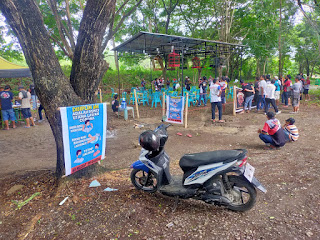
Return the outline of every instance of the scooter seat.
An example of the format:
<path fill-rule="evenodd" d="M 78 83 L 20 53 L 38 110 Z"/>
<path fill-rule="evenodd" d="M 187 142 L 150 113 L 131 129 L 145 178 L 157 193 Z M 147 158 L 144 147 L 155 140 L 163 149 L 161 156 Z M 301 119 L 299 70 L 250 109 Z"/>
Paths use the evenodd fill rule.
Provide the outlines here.
<path fill-rule="evenodd" d="M 240 150 L 220 150 L 208 152 L 204 152 L 184 155 L 180 160 L 179 164 L 181 168 L 183 171 L 187 171 L 198 166 L 211 164 L 219 162 L 225 162 L 223 163 L 231 162 L 235 160 L 240 159 L 244 157 L 247 151 L 243 149 L 238 149 Z"/>

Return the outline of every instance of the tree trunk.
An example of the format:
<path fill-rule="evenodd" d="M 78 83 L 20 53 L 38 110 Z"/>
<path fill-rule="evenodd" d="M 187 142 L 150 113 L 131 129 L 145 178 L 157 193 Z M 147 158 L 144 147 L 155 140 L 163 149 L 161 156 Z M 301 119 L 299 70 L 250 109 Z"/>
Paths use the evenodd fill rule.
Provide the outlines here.
<path fill-rule="evenodd" d="M 309 75 L 310 71 L 310 63 L 307 57 L 306 59 L 306 67 L 307 75 Z"/>
<path fill-rule="evenodd" d="M 310 77 L 311 79 L 314 71 L 315 63 L 312 67 L 311 74 L 309 75 Z"/>
<path fill-rule="evenodd" d="M 263 71 L 263 75 L 265 75 L 266 71 L 267 59 L 268 59 L 267 56 L 264 62 Z"/>
<path fill-rule="evenodd" d="M 281 42 L 281 31 L 282 15 L 282 0 L 280 0 L 279 18 L 279 32 L 278 43 L 279 59 L 279 79 L 282 75 L 281 62 L 282 54 L 281 49 L 282 51 Z"/>
<path fill-rule="evenodd" d="M 259 58 L 256 58 L 256 65 L 257 63 L 256 68 L 256 77 L 260 77 L 261 73 L 260 75 L 260 63 Z"/>
<path fill-rule="evenodd" d="M 59 62 L 51 45 L 48 33 L 44 25 L 40 10 L 33 0 L 2 0 L 0 3 L 0 8 L 18 39 L 33 77 L 38 97 L 45 110 L 56 142 L 57 156 L 57 161 L 56 172 L 59 177 L 64 173 L 64 155 L 62 139 L 62 128 L 60 116 L 59 107 L 73 105 L 78 105 L 82 103 L 81 99 L 76 95 L 68 80 L 61 69 Z"/>
<path fill-rule="evenodd" d="M 168 34 L 168 30 L 171 16 L 171 12 L 169 13 L 168 13 L 166 22 L 165 27 L 165 34 Z"/>
<path fill-rule="evenodd" d="M 92 102 L 95 100 L 95 92 L 99 85 L 101 80 L 108 68 L 108 65 L 104 59 L 102 43 L 106 28 L 109 22 L 110 17 L 116 1 L 114 0 L 89 0 L 86 5 L 80 25 L 79 33 L 76 46 L 71 73 L 70 81 L 77 95 L 83 99 Z"/>

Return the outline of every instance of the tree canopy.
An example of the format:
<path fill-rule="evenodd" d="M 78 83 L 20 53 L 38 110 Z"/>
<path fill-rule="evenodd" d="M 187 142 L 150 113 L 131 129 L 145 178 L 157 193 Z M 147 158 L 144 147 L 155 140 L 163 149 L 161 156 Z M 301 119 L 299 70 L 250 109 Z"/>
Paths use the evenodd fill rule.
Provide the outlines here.
<path fill-rule="evenodd" d="M 269 0 L 220 0 L 216 1 L 204 0 L 122 0 L 115 3 L 107 25 L 102 44 L 104 50 L 113 38 L 117 42 L 121 42 L 140 31 L 146 31 L 178 35 L 236 43 L 247 44 L 248 48 L 244 57 L 244 72 L 246 77 L 253 77 L 253 73 L 257 75 L 264 73 L 279 74 L 300 70 L 310 74 L 314 71 L 318 71 L 317 57 L 320 51 L 320 28 L 318 19 L 320 12 L 319 3 L 314 0 L 281 0 L 277 1 Z M 72 59 L 75 52 L 75 47 L 79 31 L 81 18 L 87 2 L 83 0 L 38 0 L 36 2 L 41 12 L 52 43 L 59 59 L 63 58 Z M 21 60 L 20 49 L 16 47 L 14 37 L 7 25 L 3 24 L 0 29 L 9 37 L 0 36 L 1 55 L 10 58 Z M 227 72 L 231 66 L 235 60 L 231 58 L 228 59 Z M 137 61 L 127 59 L 126 64 L 136 64 Z M 280 61 L 278 66 L 271 63 L 276 60 Z M 250 62 L 250 70 L 245 66 Z M 289 65 L 293 68 L 284 67 Z"/>

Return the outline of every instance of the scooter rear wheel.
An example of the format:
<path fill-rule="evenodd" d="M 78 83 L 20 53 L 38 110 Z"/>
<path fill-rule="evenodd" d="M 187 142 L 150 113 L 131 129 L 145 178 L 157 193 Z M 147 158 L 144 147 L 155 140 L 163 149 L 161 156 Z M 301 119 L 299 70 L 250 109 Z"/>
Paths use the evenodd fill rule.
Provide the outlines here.
<path fill-rule="evenodd" d="M 151 172 L 148 173 L 140 169 L 133 169 L 131 173 L 131 181 L 133 185 L 134 185 L 136 189 L 145 191 L 151 193 L 153 193 L 157 191 L 157 181 L 153 173 Z"/>
<path fill-rule="evenodd" d="M 231 202 L 229 206 L 228 207 L 230 210 L 243 212 L 251 209 L 254 205 L 256 201 L 256 190 L 253 185 L 242 177 L 238 176 L 230 175 L 228 177 L 231 188 L 228 192 L 226 196 Z"/>

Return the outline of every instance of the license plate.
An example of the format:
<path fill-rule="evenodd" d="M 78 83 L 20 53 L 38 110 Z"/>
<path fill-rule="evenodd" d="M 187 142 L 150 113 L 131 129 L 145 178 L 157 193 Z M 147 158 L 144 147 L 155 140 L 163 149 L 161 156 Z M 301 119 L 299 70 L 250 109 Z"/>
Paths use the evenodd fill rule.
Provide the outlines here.
<path fill-rule="evenodd" d="M 255 168 L 251 165 L 248 163 L 247 162 L 246 167 L 244 172 L 244 176 L 246 177 L 249 182 L 251 182 L 253 178 L 255 170 Z"/>

